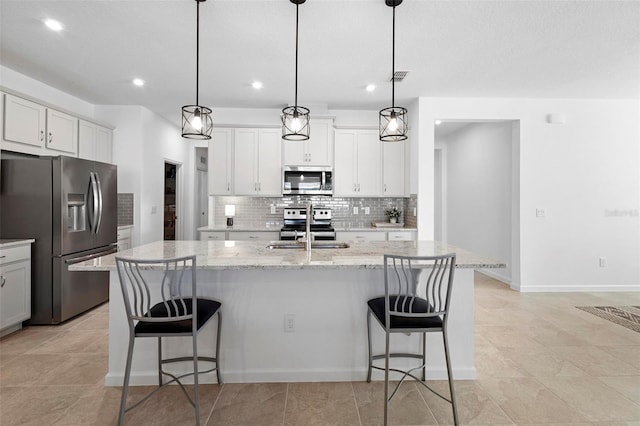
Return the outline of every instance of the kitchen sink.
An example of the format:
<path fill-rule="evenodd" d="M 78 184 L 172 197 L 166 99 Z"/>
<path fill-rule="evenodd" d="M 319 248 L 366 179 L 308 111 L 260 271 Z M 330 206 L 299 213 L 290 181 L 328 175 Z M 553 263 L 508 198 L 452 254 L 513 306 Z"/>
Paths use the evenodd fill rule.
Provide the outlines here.
<path fill-rule="evenodd" d="M 311 249 L 340 249 L 349 248 L 349 244 L 344 242 L 311 242 Z M 306 249 L 305 243 L 297 242 L 273 242 L 266 246 L 267 248 L 272 249 Z"/>

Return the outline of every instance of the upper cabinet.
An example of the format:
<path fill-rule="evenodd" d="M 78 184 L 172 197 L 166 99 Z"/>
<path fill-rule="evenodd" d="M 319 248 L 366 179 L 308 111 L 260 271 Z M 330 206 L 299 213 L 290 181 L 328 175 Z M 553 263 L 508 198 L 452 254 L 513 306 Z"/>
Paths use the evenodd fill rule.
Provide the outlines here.
<path fill-rule="evenodd" d="M 21 98 L 6 94 L 4 96 L 4 132 L 3 136 L 4 142 L 10 146 L 17 144 L 17 148 L 22 148 L 23 152 L 35 154 L 40 153 L 45 144 L 46 122 L 46 107 Z"/>
<path fill-rule="evenodd" d="M 234 195 L 282 196 L 281 182 L 281 168 L 280 164 L 281 152 L 281 134 L 279 129 L 263 129 L 239 128 L 234 131 L 233 171 Z"/>
<path fill-rule="evenodd" d="M 107 163 L 112 163 L 112 130 L 84 120 L 79 120 L 78 125 L 78 157 Z"/>
<path fill-rule="evenodd" d="M 333 166 L 333 119 L 310 119 L 310 139 L 306 141 L 288 141 L 282 140 L 282 166 Z"/>
<path fill-rule="evenodd" d="M 214 127 L 211 138 L 208 143 L 208 183 L 210 195 L 233 195 L 232 174 L 233 166 L 232 159 L 232 154 L 234 129 L 226 128 L 216 128 Z"/>
<path fill-rule="evenodd" d="M 2 148 L 7 150 L 34 155 L 61 155 L 74 156 L 108 163 L 112 163 L 112 130 L 50 107 L 10 94 L 3 94 L 3 113 L 2 122 L 3 126 L 2 143 Z"/>
<path fill-rule="evenodd" d="M 383 175 L 382 190 L 382 195 L 390 197 L 405 197 L 405 150 L 408 142 L 404 142 L 380 142 L 382 146 Z"/>
<path fill-rule="evenodd" d="M 335 131 L 335 159 L 334 196 L 360 196 L 365 197 L 381 195 L 381 149 L 376 130 L 341 130 Z"/>

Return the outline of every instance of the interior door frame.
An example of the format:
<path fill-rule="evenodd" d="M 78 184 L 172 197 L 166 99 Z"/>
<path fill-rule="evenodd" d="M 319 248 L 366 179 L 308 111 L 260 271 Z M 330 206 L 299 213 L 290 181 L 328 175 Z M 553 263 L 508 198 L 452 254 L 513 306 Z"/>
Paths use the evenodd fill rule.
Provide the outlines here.
<path fill-rule="evenodd" d="M 176 210 L 175 240 L 183 239 L 184 231 L 183 202 L 183 193 L 182 189 L 183 183 L 183 163 L 172 159 L 164 158 L 162 167 L 163 175 L 162 195 L 163 203 L 162 202 L 163 208 L 162 212 L 163 216 L 162 225 L 164 228 L 164 192 L 165 186 L 164 181 L 165 165 L 168 164 L 176 166 L 176 192 L 175 196 Z M 164 238 L 164 229 L 162 229 L 163 240 Z"/>

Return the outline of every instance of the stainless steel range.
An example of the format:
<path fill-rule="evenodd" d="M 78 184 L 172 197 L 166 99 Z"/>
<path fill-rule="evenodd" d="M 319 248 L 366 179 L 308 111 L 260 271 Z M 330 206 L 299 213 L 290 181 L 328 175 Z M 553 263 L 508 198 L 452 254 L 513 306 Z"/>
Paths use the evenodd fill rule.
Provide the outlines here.
<path fill-rule="evenodd" d="M 307 217 L 307 209 L 304 207 L 296 207 L 292 208 L 285 208 L 283 212 L 284 224 L 280 232 L 280 240 L 294 240 L 303 239 L 305 236 Z M 330 208 L 313 208 L 312 220 L 310 224 L 310 228 L 312 240 L 336 240 L 336 232 L 332 225 L 332 212 Z"/>

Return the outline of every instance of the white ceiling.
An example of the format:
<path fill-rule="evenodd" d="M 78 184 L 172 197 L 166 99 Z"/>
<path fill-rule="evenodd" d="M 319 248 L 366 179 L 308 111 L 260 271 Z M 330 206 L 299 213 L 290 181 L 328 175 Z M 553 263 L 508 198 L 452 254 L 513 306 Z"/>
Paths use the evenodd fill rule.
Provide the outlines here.
<path fill-rule="evenodd" d="M 397 8 L 396 70 L 410 70 L 406 80 L 396 84 L 396 104 L 403 105 L 418 97 L 640 98 L 640 1 L 544 1 L 510 0 L 506 1 L 406 0 Z M 195 103 L 195 0 L 0 0 L 0 64 L 95 104 L 142 105 L 174 122 L 179 122 L 181 105 Z M 200 104 L 215 107 L 281 108 L 294 102 L 295 6 L 286 0 L 211 0 L 201 5 Z M 391 9 L 381 0 L 309 0 L 300 6 L 299 105 L 324 105 L 331 109 L 378 109 L 389 106 L 391 94 Z M 53 33 L 41 24 L 44 17 L 60 20 L 66 28 L 60 33 Z M 132 86 L 131 78 L 142 77 L 147 83 L 143 89 Z M 258 92 L 250 87 L 253 80 L 261 80 L 265 87 Z M 363 90 L 371 82 L 379 87 L 373 94 Z"/>

